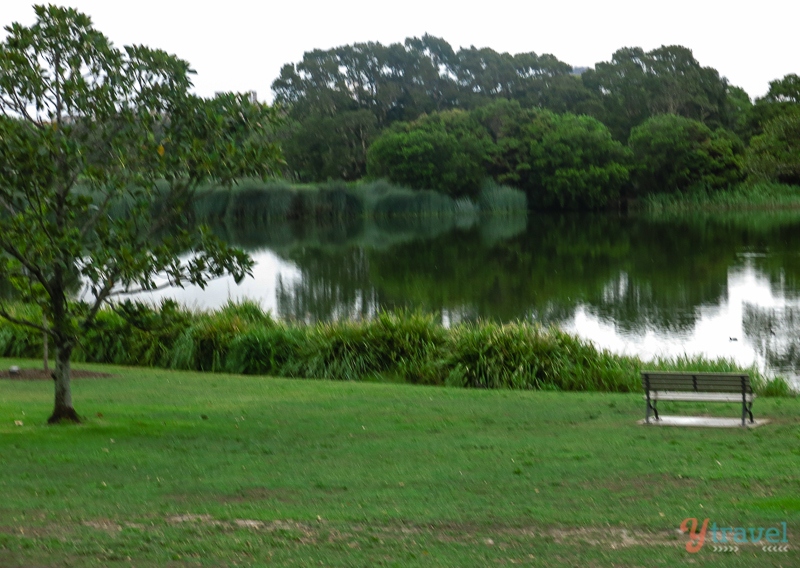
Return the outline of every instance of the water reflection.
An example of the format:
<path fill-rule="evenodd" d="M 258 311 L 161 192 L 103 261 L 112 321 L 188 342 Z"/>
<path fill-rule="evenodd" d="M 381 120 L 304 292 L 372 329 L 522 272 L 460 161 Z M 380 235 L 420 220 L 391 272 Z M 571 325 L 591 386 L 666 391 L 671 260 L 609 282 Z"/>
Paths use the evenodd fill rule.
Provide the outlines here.
<path fill-rule="evenodd" d="M 800 295 L 800 213 L 787 212 L 729 215 L 649 216 L 587 215 L 535 215 L 504 218 L 355 220 L 322 225 L 258 221 L 258 214 L 247 220 L 217 219 L 211 226 L 219 235 L 249 251 L 257 262 L 256 277 L 245 282 L 243 289 L 224 282 L 206 293 L 189 295 L 194 303 L 216 307 L 233 297 L 255 297 L 282 318 L 306 321 L 369 318 L 380 308 L 412 307 L 436 313 L 445 324 L 486 317 L 504 322 L 517 319 L 559 324 L 612 349 L 646 356 L 702 353 L 711 357 L 730 356 L 748 365 L 754 361 L 796 375 L 800 365 L 800 340 L 795 339 Z M 166 293 L 184 302 L 190 292 Z"/>
<path fill-rule="evenodd" d="M 745 303 L 744 308 L 743 326 L 745 334 L 771 368 L 784 372 L 792 372 L 800 368 L 800 338 L 797 333 L 800 322 L 800 307 L 796 306 L 772 307 L 764 307 Z"/>

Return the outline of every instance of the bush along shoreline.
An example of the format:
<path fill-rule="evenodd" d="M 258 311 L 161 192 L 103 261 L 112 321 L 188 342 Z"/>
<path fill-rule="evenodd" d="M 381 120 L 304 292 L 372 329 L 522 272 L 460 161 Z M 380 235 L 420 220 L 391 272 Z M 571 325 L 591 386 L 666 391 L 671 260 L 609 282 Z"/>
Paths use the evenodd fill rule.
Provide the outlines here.
<path fill-rule="evenodd" d="M 254 302 L 229 303 L 215 312 L 191 312 L 168 300 L 157 307 L 128 303 L 103 310 L 74 353 L 74 361 L 240 374 L 335 380 L 399 382 L 414 384 L 474 388 L 617 392 L 638 392 L 641 388 L 639 372 L 644 369 L 749 372 L 760 396 L 790 396 L 794 394 L 782 378 L 767 379 L 755 368 L 743 369 L 730 360 L 709 360 L 699 357 L 682 357 L 644 362 L 638 358 L 614 354 L 560 330 L 524 322 L 502 324 L 485 321 L 458 324 L 446 329 L 430 314 L 404 311 L 380 312 L 372 320 L 331 322 L 308 325 L 275 320 Z M 0 356 L 36 358 L 42 355 L 42 333 L 4 321 L 0 321 Z M 41 313 L 36 306 L 17 304 L 12 313 L 41 320 Z"/>

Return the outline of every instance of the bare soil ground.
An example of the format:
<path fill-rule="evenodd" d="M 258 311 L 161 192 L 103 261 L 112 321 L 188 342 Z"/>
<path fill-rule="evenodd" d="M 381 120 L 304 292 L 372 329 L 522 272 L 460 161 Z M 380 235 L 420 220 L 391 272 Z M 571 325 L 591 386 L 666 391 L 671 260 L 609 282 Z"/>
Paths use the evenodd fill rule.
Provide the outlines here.
<path fill-rule="evenodd" d="M 18 373 L 13 375 L 6 369 L 0 371 L 0 379 L 19 380 L 25 381 L 52 380 L 52 370 L 46 373 L 43 369 L 20 369 Z M 113 377 L 113 374 L 77 369 L 71 369 L 71 379 L 98 378 L 106 378 Z"/>

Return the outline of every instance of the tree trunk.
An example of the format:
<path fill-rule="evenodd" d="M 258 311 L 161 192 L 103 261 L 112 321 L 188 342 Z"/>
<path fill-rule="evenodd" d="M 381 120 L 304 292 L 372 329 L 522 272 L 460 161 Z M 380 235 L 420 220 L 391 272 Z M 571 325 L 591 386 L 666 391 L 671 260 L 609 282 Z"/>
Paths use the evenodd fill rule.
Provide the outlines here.
<path fill-rule="evenodd" d="M 47 373 L 49 372 L 48 360 L 49 358 L 49 338 L 47 333 L 43 331 L 43 364 L 44 372 Z M 43 314 L 43 326 L 46 330 L 48 324 L 46 314 Z"/>
<path fill-rule="evenodd" d="M 57 341 L 55 359 L 55 369 L 52 376 L 53 376 L 55 387 L 55 407 L 52 415 L 48 420 L 48 424 L 55 424 L 64 421 L 78 423 L 82 422 L 72 406 L 70 380 L 70 362 L 72 350 L 72 345 L 59 345 Z"/>

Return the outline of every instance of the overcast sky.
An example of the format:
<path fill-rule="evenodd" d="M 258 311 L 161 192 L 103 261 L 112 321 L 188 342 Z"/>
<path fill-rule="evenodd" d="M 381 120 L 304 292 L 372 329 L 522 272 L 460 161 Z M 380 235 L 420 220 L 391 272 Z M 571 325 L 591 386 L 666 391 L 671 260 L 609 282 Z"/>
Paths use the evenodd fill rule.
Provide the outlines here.
<path fill-rule="evenodd" d="M 391 3 L 361 0 L 270 2 L 234 0 L 210 1 L 136 0 L 73 0 L 67 4 L 91 16 L 97 28 L 119 46 L 136 43 L 166 50 L 190 62 L 197 73 L 194 81 L 198 95 L 211 96 L 216 91 L 257 91 L 259 100 L 272 100 L 270 85 L 285 63 L 300 61 L 304 52 L 317 48 L 325 49 L 355 42 L 376 41 L 387 44 L 428 33 L 446 40 L 454 47 L 489 47 L 498 51 L 548 53 L 575 66 L 591 66 L 600 61 L 608 61 L 617 48 L 636 46 L 649 50 L 665 45 L 679 44 L 689 47 L 702 65 L 714 67 L 733 84 L 744 88 L 753 98 L 767 93 L 769 81 L 791 73 L 800 74 L 800 51 L 797 44 L 797 27 L 800 16 L 800 0 L 762 0 L 758 2 L 691 0 L 652 1 L 636 0 L 579 0 L 555 2 L 493 0 L 481 2 L 438 2 L 434 0 L 409 0 Z M 3 27 L 15 21 L 30 25 L 35 18 L 30 3 L 22 0 L 0 0 L 0 22 Z"/>

